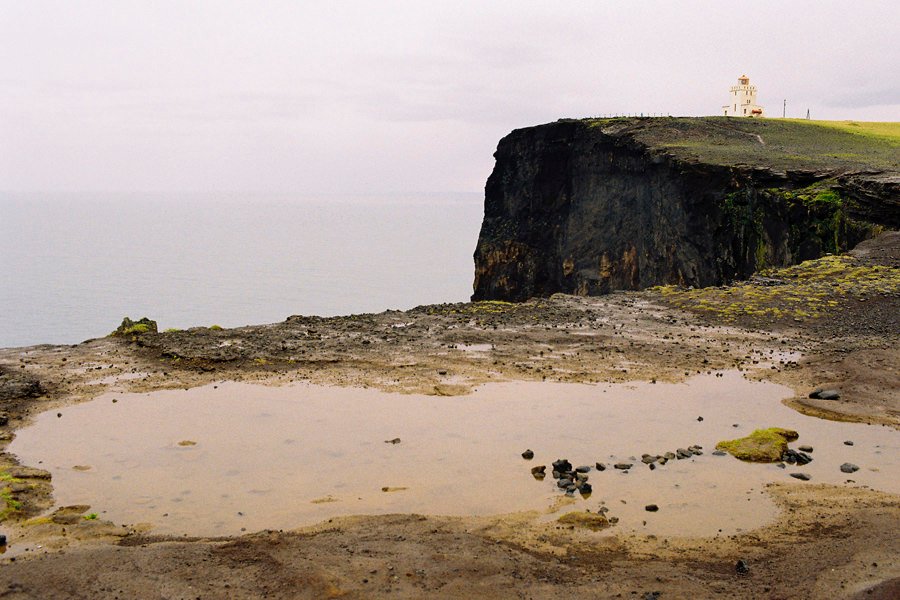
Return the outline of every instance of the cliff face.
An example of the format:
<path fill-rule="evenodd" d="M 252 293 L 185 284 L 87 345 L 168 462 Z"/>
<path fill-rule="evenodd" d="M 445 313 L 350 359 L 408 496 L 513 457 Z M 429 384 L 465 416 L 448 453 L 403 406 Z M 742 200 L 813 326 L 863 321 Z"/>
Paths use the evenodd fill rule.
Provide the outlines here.
<path fill-rule="evenodd" d="M 729 129 L 730 124 L 720 119 L 621 119 L 604 121 L 564 121 L 515 131 L 502 139 L 495 154 L 496 165 L 486 184 L 484 219 L 475 254 L 474 300 L 496 299 L 518 301 L 559 292 L 593 296 L 620 289 L 633 290 L 660 284 L 707 286 L 747 277 L 761 267 L 786 265 L 851 247 L 875 232 L 878 224 L 897 227 L 897 179 L 880 175 L 880 179 L 825 168 L 780 170 L 757 164 L 729 164 L 724 160 L 704 160 L 683 149 L 710 140 L 704 129 L 711 123 L 715 139 L 724 138 L 723 146 L 749 144 L 757 151 L 766 141 L 758 134 Z M 673 143 L 658 143 L 664 132 L 669 141 L 685 121 L 687 131 Z"/>

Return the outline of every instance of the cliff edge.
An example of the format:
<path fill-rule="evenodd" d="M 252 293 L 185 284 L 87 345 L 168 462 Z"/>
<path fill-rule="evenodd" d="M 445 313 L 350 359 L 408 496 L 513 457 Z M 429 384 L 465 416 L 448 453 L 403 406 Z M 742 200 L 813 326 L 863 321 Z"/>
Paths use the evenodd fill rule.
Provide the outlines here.
<path fill-rule="evenodd" d="M 588 296 L 666 284 L 701 287 L 747 278 L 761 268 L 790 265 L 828 253 L 844 251 L 885 228 L 900 229 L 900 123 L 868 123 L 708 118 L 622 118 L 560 121 L 514 131 L 502 139 L 495 154 L 496 163 L 485 187 L 485 214 L 475 254 L 474 300 L 520 300 L 561 292 Z"/>

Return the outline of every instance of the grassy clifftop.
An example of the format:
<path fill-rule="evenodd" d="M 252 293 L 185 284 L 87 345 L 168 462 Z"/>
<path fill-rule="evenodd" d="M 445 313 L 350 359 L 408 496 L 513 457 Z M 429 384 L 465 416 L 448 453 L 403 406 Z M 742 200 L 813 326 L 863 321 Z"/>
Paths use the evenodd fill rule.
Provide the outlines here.
<path fill-rule="evenodd" d="M 791 119 L 749 119 L 721 117 L 677 118 L 628 118 L 588 119 L 589 125 L 611 134 L 626 135 L 649 147 L 662 150 L 681 159 L 713 164 L 758 167 L 784 171 L 791 170 L 827 171 L 837 173 L 876 171 L 900 174 L 900 122 L 814 121 Z"/>

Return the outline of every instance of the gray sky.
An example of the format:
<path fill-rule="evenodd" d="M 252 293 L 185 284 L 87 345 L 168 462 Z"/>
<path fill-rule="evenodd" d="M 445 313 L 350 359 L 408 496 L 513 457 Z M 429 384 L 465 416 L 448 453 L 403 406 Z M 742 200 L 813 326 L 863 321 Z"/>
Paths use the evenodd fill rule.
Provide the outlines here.
<path fill-rule="evenodd" d="M 306 193 L 480 191 L 492 166 L 496 142 L 511 129 L 568 117 L 615 113 L 718 114 L 730 87 L 743 72 L 759 87 L 759 99 L 771 116 L 780 116 L 783 98 L 788 100 L 788 115 L 827 119 L 900 120 L 900 1 L 832 1 L 788 2 L 658 1 L 369 1 L 80 1 L 0 0 L 0 191 L 244 191 Z"/>

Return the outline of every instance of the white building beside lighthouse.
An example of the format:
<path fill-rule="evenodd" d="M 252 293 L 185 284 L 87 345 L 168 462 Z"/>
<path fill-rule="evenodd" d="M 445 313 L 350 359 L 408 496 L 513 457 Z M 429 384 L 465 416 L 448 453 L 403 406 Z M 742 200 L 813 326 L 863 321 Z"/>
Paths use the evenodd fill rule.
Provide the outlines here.
<path fill-rule="evenodd" d="M 763 107 L 757 104 L 757 91 L 756 86 L 750 84 L 750 80 L 746 75 L 742 75 L 738 80 L 738 84 L 730 88 L 729 103 L 723 106 L 724 116 L 747 117 L 763 117 Z"/>

